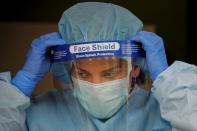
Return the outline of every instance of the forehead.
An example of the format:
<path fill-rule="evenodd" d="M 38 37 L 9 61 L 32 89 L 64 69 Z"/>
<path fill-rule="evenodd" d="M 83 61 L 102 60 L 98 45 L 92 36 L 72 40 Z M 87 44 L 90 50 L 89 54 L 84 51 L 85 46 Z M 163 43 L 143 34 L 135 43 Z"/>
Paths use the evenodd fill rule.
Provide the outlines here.
<path fill-rule="evenodd" d="M 114 57 L 110 58 L 100 58 L 88 59 L 78 60 L 74 62 L 77 66 L 81 66 L 86 65 L 86 66 L 91 65 L 98 65 L 102 66 L 109 65 L 107 66 L 111 65 L 115 65 L 119 64 L 117 65 L 123 64 L 127 64 L 127 61 L 123 59 L 119 58 L 115 58 Z"/>

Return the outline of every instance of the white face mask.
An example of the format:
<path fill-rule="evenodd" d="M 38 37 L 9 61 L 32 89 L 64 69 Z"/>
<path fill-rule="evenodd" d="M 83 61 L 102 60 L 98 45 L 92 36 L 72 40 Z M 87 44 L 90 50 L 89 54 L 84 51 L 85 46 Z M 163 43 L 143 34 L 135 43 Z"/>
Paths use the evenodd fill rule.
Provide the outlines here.
<path fill-rule="evenodd" d="M 92 115 L 97 118 L 102 119 L 108 118 L 110 117 L 119 110 L 126 101 L 128 97 L 127 80 L 127 78 L 120 79 L 102 83 L 98 84 L 91 83 L 86 81 L 80 80 L 73 77 L 72 78 L 74 85 L 74 95 L 79 101 L 84 108 Z"/>

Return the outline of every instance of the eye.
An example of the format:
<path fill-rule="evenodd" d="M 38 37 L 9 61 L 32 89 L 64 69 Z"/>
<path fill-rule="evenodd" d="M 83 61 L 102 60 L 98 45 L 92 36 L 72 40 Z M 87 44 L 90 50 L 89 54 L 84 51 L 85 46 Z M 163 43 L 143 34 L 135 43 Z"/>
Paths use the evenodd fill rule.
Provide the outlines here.
<path fill-rule="evenodd" d="M 88 74 L 84 72 L 79 72 L 77 73 L 79 77 L 84 78 L 88 77 Z"/>
<path fill-rule="evenodd" d="M 120 69 L 119 68 L 115 68 L 115 69 L 107 71 L 106 70 L 103 74 L 104 77 L 111 78 L 116 77 L 116 76 L 120 71 Z"/>
<path fill-rule="evenodd" d="M 115 73 L 113 72 L 104 72 L 103 75 L 104 77 L 111 78 L 115 76 Z"/>

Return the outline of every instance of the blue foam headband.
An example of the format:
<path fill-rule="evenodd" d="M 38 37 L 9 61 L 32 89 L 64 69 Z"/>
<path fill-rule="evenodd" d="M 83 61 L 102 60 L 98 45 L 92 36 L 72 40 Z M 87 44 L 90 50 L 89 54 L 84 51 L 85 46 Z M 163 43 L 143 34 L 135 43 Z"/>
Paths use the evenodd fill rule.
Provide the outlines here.
<path fill-rule="evenodd" d="M 122 40 L 120 41 L 100 41 L 76 43 L 72 44 L 67 44 L 50 47 L 48 53 L 49 58 L 52 63 L 57 62 L 69 61 L 73 60 L 84 59 L 93 58 L 112 57 L 133 57 L 131 58 L 140 57 L 146 57 L 144 49 L 142 47 L 141 43 L 129 40 Z"/>

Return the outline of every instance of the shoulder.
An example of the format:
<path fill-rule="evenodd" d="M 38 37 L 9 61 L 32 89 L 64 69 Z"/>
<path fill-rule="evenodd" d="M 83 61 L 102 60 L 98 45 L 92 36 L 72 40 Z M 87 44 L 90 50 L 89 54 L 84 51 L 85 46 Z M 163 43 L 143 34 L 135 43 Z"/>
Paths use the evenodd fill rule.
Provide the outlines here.
<path fill-rule="evenodd" d="M 31 105 L 27 111 L 27 116 L 31 118 L 34 117 L 39 117 L 39 116 L 41 112 L 43 116 L 44 115 L 48 116 L 50 112 L 50 115 L 54 115 L 52 114 L 57 111 L 57 109 L 63 108 L 61 107 L 63 106 L 61 105 L 66 104 L 65 99 L 64 101 L 64 97 L 68 97 L 72 98 L 73 96 L 72 90 L 60 91 L 56 89 L 54 89 L 47 92 L 37 96 L 31 98 Z"/>
<path fill-rule="evenodd" d="M 61 103 L 63 100 L 63 96 L 66 97 L 73 97 L 72 92 L 72 90 L 61 90 L 61 91 L 56 89 L 52 89 L 54 90 L 51 90 L 47 92 L 31 98 L 31 107 L 29 108 L 33 109 L 43 107 L 50 107 L 48 106 L 52 107 L 50 106 L 55 107 L 53 106 L 57 105 L 57 103 Z"/>
<path fill-rule="evenodd" d="M 73 100 L 75 100 L 73 96 L 72 90 L 66 90 L 60 91 L 55 89 L 48 92 L 35 97 L 31 99 L 31 105 L 27 112 L 26 120 L 28 128 L 34 130 L 32 129 L 39 130 L 54 129 L 60 130 L 63 128 L 61 127 L 60 126 L 61 129 L 58 129 L 59 127 L 54 127 L 54 125 L 63 125 L 63 123 L 67 127 L 72 125 L 72 121 L 70 118 L 76 113 L 75 109 L 79 109 L 74 107 L 78 106 L 75 101 L 74 103 Z"/>

